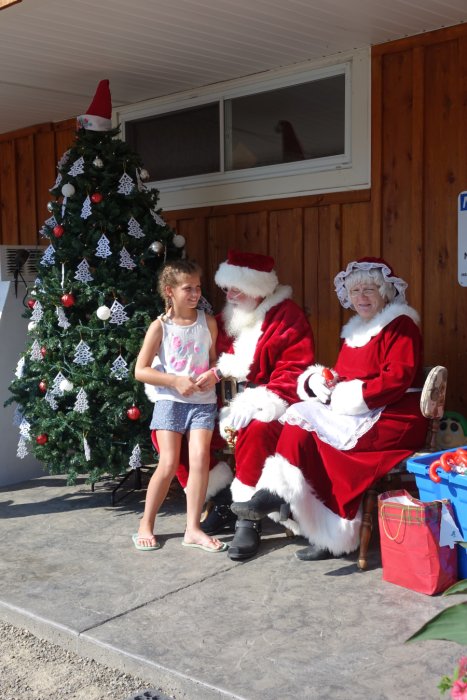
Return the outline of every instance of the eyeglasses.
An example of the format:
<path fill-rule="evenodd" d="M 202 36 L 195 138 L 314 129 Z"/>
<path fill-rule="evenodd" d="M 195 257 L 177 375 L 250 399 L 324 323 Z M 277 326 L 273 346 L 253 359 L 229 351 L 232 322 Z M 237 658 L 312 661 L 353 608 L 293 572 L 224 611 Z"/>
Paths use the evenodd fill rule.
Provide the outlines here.
<path fill-rule="evenodd" d="M 236 299 L 245 294 L 240 290 L 236 288 L 232 287 L 222 287 L 222 291 L 232 299 Z"/>
<path fill-rule="evenodd" d="M 361 288 L 357 287 L 349 291 L 349 297 L 354 298 L 360 296 L 372 297 L 379 293 L 379 289 L 376 287 L 367 287 Z"/>

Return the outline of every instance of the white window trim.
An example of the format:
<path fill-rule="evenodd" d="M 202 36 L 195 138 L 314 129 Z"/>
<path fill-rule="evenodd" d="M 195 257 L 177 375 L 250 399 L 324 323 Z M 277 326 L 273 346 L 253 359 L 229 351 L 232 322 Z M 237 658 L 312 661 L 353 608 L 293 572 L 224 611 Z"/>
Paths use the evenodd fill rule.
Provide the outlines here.
<path fill-rule="evenodd" d="M 345 155 L 268 166 L 207 174 L 148 183 L 159 190 L 161 205 L 165 211 L 265 199 L 272 199 L 366 188 L 370 187 L 370 49 L 364 49 L 350 53 L 327 58 L 317 62 L 303 64 L 160 98 L 121 107 L 113 111 L 113 123 L 121 125 L 123 139 L 125 132 L 125 122 L 213 102 L 220 102 L 220 139 L 223 140 L 223 100 L 270 90 L 340 73 L 346 72 L 346 107 L 351 113 L 346 115 Z M 221 169 L 225 165 L 221 155 Z M 145 153 L 139 153 L 143 161 Z"/>

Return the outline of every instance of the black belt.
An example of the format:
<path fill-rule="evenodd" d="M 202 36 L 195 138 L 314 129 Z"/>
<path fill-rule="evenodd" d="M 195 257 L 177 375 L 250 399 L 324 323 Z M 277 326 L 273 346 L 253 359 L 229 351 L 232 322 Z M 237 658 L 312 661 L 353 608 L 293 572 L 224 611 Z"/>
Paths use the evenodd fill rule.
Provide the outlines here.
<path fill-rule="evenodd" d="M 255 388 L 259 385 L 257 385 L 252 382 L 245 381 L 241 382 L 237 382 L 237 390 L 239 393 L 243 391 L 247 388 Z"/>

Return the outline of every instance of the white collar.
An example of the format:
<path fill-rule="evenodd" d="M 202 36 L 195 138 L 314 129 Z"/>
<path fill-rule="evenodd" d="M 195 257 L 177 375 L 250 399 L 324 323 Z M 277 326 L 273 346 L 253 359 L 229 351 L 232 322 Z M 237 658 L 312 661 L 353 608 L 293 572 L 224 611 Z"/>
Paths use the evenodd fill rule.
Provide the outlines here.
<path fill-rule="evenodd" d="M 384 307 L 379 313 L 370 320 L 366 321 L 357 315 L 353 316 L 343 327 L 341 331 L 341 336 L 349 347 L 363 347 L 386 326 L 396 318 L 403 315 L 409 316 L 418 326 L 420 320 L 417 311 L 405 303 L 393 302 Z"/>

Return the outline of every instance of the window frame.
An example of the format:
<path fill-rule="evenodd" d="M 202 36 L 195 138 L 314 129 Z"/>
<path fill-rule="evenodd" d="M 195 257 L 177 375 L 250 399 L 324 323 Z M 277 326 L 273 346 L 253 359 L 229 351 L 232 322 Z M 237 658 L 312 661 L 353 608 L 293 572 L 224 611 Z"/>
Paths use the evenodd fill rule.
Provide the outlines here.
<path fill-rule="evenodd" d="M 169 113 L 218 101 L 219 110 L 220 172 L 148 182 L 148 186 L 155 187 L 160 191 L 161 205 L 166 210 L 236 202 L 299 196 L 326 192 L 368 188 L 370 184 L 370 59 L 369 48 L 315 62 L 303 64 L 244 78 L 117 108 L 113 113 L 114 125 L 120 124 L 124 139 L 126 122 Z M 345 154 L 235 170 L 225 170 L 225 101 L 244 96 L 301 84 L 340 74 L 345 74 Z M 145 153 L 139 153 L 143 161 Z"/>

